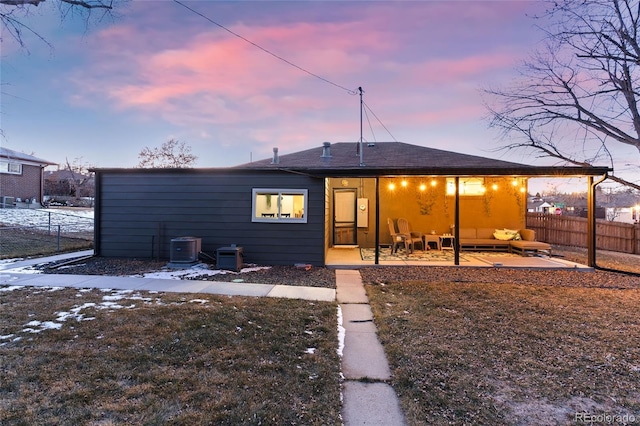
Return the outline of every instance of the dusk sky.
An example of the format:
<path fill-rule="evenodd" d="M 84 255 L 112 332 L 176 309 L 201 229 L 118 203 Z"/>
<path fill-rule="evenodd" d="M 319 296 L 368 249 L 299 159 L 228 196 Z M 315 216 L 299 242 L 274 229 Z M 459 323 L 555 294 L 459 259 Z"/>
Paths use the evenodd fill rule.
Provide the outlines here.
<path fill-rule="evenodd" d="M 543 36 L 532 16 L 543 10 L 540 2 L 512 1 L 424 1 L 406 2 L 332 1 L 310 2 L 239 1 L 231 2 L 207 1 L 185 2 L 188 6 L 253 43 L 330 82 L 322 80 L 280 60 L 178 4 L 168 1 L 133 1 L 115 10 L 116 17 L 86 27 L 83 20 L 70 18 L 62 21 L 51 5 L 37 7 L 27 22 L 53 46 L 30 36 L 25 37 L 28 52 L 3 33 L 1 127 L 5 134 L 4 146 L 62 164 L 66 158 L 99 167 L 135 167 L 139 152 L 145 147 L 156 147 L 173 138 L 186 143 L 198 157 L 196 167 L 225 167 L 270 157 L 275 146 L 281 155 L 318 146 L 325 142 L 357 142 L 360 137 L 359 95 L 353 93 L 360 85 L 364 90 L 364 101 L 372 110 L 364 120 L 364 141 L 396 141 L 528 164 L 555 164 L 523 152 L 507 154 L 492 152 L 501 145 L 496 132 L 489 129 L 481 89 L 506 85 L 515 77 L 517 66 L 531 54 Z"/>

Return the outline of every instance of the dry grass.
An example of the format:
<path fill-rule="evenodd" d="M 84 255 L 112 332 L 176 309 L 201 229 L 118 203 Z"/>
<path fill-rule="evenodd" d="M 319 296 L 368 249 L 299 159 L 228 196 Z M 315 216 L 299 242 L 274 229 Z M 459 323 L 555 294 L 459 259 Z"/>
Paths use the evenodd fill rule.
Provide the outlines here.
<path fill-rule="evenodd" d="M 599 267 L 640 274 L 640 255 L 636 255 L 624 253 L 601 250 L 596 250 L 596 263 Z M 587 248 L 560 246 L 554 247 L 554 253 L 561 255 L 568 260 L 583 264 L 588 264 Z"/>
<path fill-rule="evenodd" d="M 335 304 L 291 300 L 219 297 L 206 295 L 107 292 L 92 290 L 22 288 L 0 293 L 0 424 L 5 425 L 63 424 L 108 425 L 117 424 L 339 424 L 340 381 Z M 71 312 L 75 306 L 84 316 L 81 322 L 73 317 L 61 322 L 59 312 Z M 59 329 L 41 330 L 47 320 L 62 324 Z"/>
<path fill-rule="evenodd" d="M 417 425 L 481 424 L 486 425 L 553 425 L 576 424 L 576 413 L 632 415 L 640 422 L 640 346 L 640 320 L 637 309 L 640 304 L 640 290 L 562 287 L 535 285 L 459 283 L 444 282 L 396 282 L 367 286 L 378 329 L 393 371 L 393 385 L 400 398 L 409 423 Z M 576 273 L 576 279 L 588 279 L 586 273 Z"/>
<path fill-rule="evenodd" d="M 22 257 L 40 256 L 89 249 L 93 246 L 93 236 L 89 234 L 74 234 L 74 236 L 58 236 L 56 232 L 50 232 L 34 227 L 27 227 L 23 228 L 15 227 L 0 227 L 0 259 L 8 259 Z"/>

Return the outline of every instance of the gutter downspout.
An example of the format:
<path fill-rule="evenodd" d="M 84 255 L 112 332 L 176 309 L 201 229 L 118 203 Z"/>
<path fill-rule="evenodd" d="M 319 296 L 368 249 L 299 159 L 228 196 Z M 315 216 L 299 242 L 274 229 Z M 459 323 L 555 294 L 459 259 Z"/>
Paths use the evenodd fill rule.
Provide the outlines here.
<path fill-rule="evenodd" d="M 45 207 L 44 202 L 44 170 L 47 166 L 45 164 L 44 166 L 40 166 L 40 187 L 39 202 L 40 206 L 44 208 Z"/>
<path fill-rule="evenodd" d="M 594 183 L 593 175 L 588 177 L 588 184 L 589 186 L 587 202 L 587 259 L 587 266 L 595 268 L 597 267 L 596 260 L 596 213 L 595 215 L 596 207 L 596 187 L 605 180 L 606 180 L 609 174 L 605 174 L 601 179 Z"/>

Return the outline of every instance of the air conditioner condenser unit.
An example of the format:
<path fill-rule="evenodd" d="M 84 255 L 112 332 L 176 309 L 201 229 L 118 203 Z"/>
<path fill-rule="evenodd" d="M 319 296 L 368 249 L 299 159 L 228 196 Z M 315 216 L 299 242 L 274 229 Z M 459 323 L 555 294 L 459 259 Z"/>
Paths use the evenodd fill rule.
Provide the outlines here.
<path fill-rule="evenodd" d="M 179 237 L 171 240 L 170 251 L 170 263 L 194 263 L 198 261 L 198 256 L 201 250 L 201 238 L 193 237 Z"/>

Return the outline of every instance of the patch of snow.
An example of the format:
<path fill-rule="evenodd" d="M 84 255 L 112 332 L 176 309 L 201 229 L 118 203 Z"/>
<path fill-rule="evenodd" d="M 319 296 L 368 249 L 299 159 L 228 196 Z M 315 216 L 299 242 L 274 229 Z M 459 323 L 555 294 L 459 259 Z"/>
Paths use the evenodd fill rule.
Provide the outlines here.
<path fill-rule="evenodd" d="M 12 264 L 25 259 L 21 258 L 14 258 L 12 259 L 0 259 L 0 267 L 5 264 Z"/>
<path fill-rule="evenodd" d="M 49 209 L 0 209 L 0 223 L 10 226 L 48 227 L 50 226 L 55 227 L 59 226 L 68 232 L 71 229 L 77 232 L 81 231 L 84 232 L 93 230 L 93 222 L 94 214 L 93 210 L 79 210 Z"/>
<path fill-rule="evenodd" d="M 26 286 L 10 286 L 6 287 L 2 287 L 0 288 L 0 292 L 6 292 L 13 291 L 26 288 L 24 287 Z"/>
<path fill-rule="evenodd" d="M 7 264 L 0 265 L 0 270 L 11 270 L 11 273 L 28 274 L 41 274 L 42 272 L 41 270 L 35 269 L 33 265 L 24 266 L 20 267 L 11 267 L 12 264 L 7 263 Z"/>
<path fill-rule="evenodd" d="M 204 276 L 210 276 L 230 274 L 238 275 L 270 268 L 269 266 L 251 267 L 243 268 L 238 272 L 216 269 L 210 269 L 209 265 L 202 263 L 198 263 L 188 268 L 178 269 L 163 268 L 162 270 L 143 274 L 135 275 L 131 277 L 142 278 L 165 279 L 174 280 L 193 279 Z"/>
<path fill-rule="evenodd" d="M 188 301 L 191 303 L 197 303 L 204 304 L 208 303 L 208 300 L 202 299 L 193 299 Z"/>
<path fill-rule="evenodd" d="M 99 305 L 98 306 L 99 309 L 121 309 L 125 307 L 121 305 L 113 302 L 104 302 Z"/>
<path fill-rule="evenodd" d="M 338 334 L 338 344 L 337 353 L 342 358 L 343 354 L 346 332 L 345 328 L 343 326 L 343 317 L 341 308 L 338 304 L 337 310 Z"/>
<path fill-rule="evenodd" d="M 35 320 L 24 325 L 28 328 L 23 329 L 22 332 L 39 333 L 45 330 L 50 329 L 61 329 L 62 325 L 63 324 L 51 321 L 42 322 Z M 37 329 L 32 327 L 40 327 Z"/>
<path fill-rule="evenodd" d="M 303 352 L 306 354 L 315 354 L 316 348 L 308 348 Z"/>

